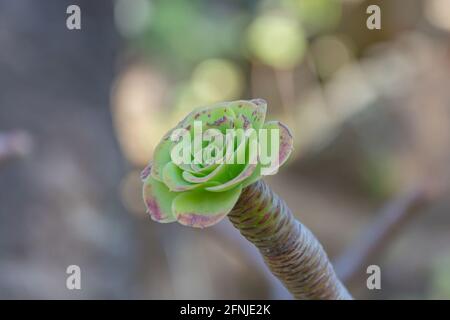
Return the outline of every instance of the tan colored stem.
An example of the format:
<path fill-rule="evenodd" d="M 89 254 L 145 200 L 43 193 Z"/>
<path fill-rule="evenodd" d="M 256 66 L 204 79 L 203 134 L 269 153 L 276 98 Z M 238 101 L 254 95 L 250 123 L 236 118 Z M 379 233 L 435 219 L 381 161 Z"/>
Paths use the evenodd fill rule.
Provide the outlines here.
<path fill-rule="evenodd" d="M 244 189 L 237 203 L 229 216 L 230 220 L 246 239 L 255 245 L 259 250 L 272 273 L 279 278 L 296 299 L 352 299 L 350 294 L 338 279 L 330 262 L 321 245 L 311 232 L 294 217 L 284 201 L 270 189 L 264 181 L 260 180 Z"/>

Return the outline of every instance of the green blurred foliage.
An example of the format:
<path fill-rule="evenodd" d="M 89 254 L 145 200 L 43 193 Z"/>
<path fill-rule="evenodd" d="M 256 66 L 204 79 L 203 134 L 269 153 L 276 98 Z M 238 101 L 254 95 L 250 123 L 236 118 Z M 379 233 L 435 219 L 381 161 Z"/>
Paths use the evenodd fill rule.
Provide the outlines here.
<path fill-rule="evenodd" d="M 378 153 L 371 151 L 366 154 L 364 159 L 361 161 L 359 171 L 361 182 L 361 187 L 367 191 L 367 192 L 372 198 L 384 200 L 388 199 L 395 191 L 395 174 L 393 171 L 393 165 L 390 160 L 389 153 L 378 150 Z"/>
<path fill-rule="evenodd" d="M 307 46 L 305 36 L 302 28 L 298 21 L 287 16 L 277 15 L 267 15 L 258 16 L 250 26 L 248 32 L 248 46 L 253 55 L 264 63 L 275 68 L 290 69 L 294 67 L 302 60 Z"/>
<path fill-rule="evenodd" d="M 166 116 L 174 119 L 198 106 L 203 106 L 219 102 L 259 96 L 269 102 L 271 113 L 289 121 L 296 137 L 295 141 L 298 157 L 321 150 L 326 147 L 347 121 L 366 108 L 371 99 L 377 99 L 376 92 L 364 70 L 360 68 L 361 46 L 356 40 L 360 35 L 375 45 L 378 40 L 365 28 L 349 28 L 346 23 L 365 23 L 365 1 L 320 0 L 283 0 L 279 1 L 259 0 L 244 1 L 194 0 L 116 0 L 116 23 L 127 41 L 127 47 L 150 66 L 148 78 L 154 78 L 156 72 L 164 82 L 157 102 L 151 101 L 142 103 L 152 104 L 155 110 L 164 110 Z M 367 147 L 367 152 L 362 152 L 361 161 L 352 168 L 352 174 L 357 176 L 358 187 L 377 199 L 383 199 L 393 193 L 398 179 L 392 172 L 399 171 L 394 160 L 394 151 L 379 152 L 373 142 L 359 141 Z M 368 127 L 356 129 L 364 131 Z"/>
<path fill-rule="evenodd" d="M 223 59 L 207 59 L 196 66 L 192 73 L 190 80 L 181 85 L 176 95 L 175 108 L 177 112 L 185 113 L 190 111 L 199 106 L 210 104 L 217 101 L 224 101 L 237 99 L 241 96 L 244 85 L 244 75 L 239 66 L 231 61 Z"/>
<path fill-rule="evenodd" d="M 307 34 L 314 34 L 322 30 L 327 30 L 337 25 L 341 16 L 341 3 L 336 0 L 288 0 L 267 3 L 263 1 L 232 1 L 225 4 L 218 1 L 188 0 L 140 0 L 133 3 L 122 1 L 119 3 L 121 15 L 127 15 L 119 18 L 122 29 L 133 31 L 133 36 L 128 36 L 131 43 L 141 51 L 146 52 L 153 62 L 157 62 L 176 76 L 188 76 L 198 63 L 209 58 L 229 58 L 246 61 L 255 59 L 271 67 L 282 69 L 291 69 L 301 63 L 306 52 L 308 44 Z M 141 21 L 145 16 L 144 12 L 150 11 L 146 22 Z M 138 25 L 143 29 L 139 32 Z"/>
<path fill-rule="evenodd" d="M 338 0 L 284 0 L 283 2 L 286 7 L 296 14 L 297 14 L 305 28 L 308 32 L 314 34 L 323 31 L 328 31 L 337 27 L 341 19 L 342 11 L 342 3 Z"/>
<path fill-rule="evenodd" d="M 274 2 L 256 1 L 232 1 L 225 3 L 218 1 L 192 0 L 140 0 L 133 2 L 119 0 L 116 6 L 116 19 L 132 46 L 140 52 L 145 52 L 151 61 L 176 78 L 189 78 L 190 74 L 201 61 L 212 58 L 226 58 L 245 63 L 255 60 L 276 69 L 293 69 L 302 62 L 308 48 L 308 36 L 336 27 L 341 17 L 341 3 L 336 0 L 286 0 Z"/>
<path fill-rule="evenodd" d="M 431 290 L 429 298 L 434 299 L 450 299 L 450 254 L 445 255 L 440 255 L 433 263 L 431 273 L 431 285 L 430 290 Z"/>
<path fill-rule="evenodd" d="M 195 0 L 191 1 L 179 0 L 163 1 L 153 1 L 153 14 L 148 28 L 139 39 L 141 45 L 150 55 L 163 63 L 165 67 L 169 67 L 175 74 L 190 71 L 193 65 L 207 58 L 224 56 L 237 57 L 241 56 L 240 33 L 246 21 L 245 13 L 236 11 L 226 15 L 204 1 Z"/>

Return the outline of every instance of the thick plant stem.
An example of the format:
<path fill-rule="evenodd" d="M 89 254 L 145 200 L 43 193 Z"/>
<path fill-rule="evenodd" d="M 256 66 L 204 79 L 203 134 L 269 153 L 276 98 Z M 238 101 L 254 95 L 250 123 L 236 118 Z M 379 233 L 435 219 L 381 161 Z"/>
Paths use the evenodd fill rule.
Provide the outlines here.
<path fill-rule="evenodd" d="M 294 217 L 284 201 L 270 189 L 264 181 L 260 180 L 244 189 L 237 203 L 229 216 L 230 220 L 246 239 L 255 245 L 259 250 L 272 273 L 279 278 L 296 299 L 352 299 L 350 294 L 338 279 L 330 262 L 322 246 L 310 231 L 298 221 Z"/>

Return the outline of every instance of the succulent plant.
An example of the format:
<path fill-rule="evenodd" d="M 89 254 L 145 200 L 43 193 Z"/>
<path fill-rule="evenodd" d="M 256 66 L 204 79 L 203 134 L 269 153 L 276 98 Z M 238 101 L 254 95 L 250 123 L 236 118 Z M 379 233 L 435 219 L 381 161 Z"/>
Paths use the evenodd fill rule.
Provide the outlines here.
<path fill-rule="evenodd" d="M 264 123 L 267 105 L 261 98 L 247 101 L 226 102 L 193 111 L 173 129 L 166 134 L 155 150 L 153 162 L 142 172 L 144 199 L 152 219 L 161 222 L 172 222 L 177 221 L 185 225 L 196 227 L 205 227 L 213 225 L 228 215 L 232 223 L 246 239 L 257 247 L 273 274 L 279 278 L 296 299 L 353 299 L 339 280 L 322 246 L 310 231 L 296 219 L 282 198 L 275 194 L 260 177 L 265 174 L 273 174 L 288 158 L 292 150 L 292 137 L 288 129 L 278 121 Z M 191 135 L 200 124 L 201 129 L 214 129 L 218 136 L 222 136 L 228 129 L 241 130 L 254 134 L 236 136 L 222 144 L 211 138 L 195 142 L 194 133 L 194 151 L 185 152 L 181 158 L 185 161 L 178 161 L 176 156 L 181 142 L 187 137 L 189 148 Z M 275 155 L 275 168 L 264 161 L 264 155 L 270 154 Z M 267 148 L 258 148 L 258 154 L 250 151 L 256 135 L 258 147 L 262 146 Z M 204 161 L 193 161 L 197 157 Z M 240 159 L 244 161 L 226 161 Z"/>
<path fill-rule="evenodd" d="M 220 221 L 231 211 L 238 200 L 244 188 L 259 180 L 262 174 L 271 174 L 287 160 L 292 150 L 292 136 L 288 128 L 278 121 L 265 122 L 267 103 L 261 99 L 255 99 L 220 103 L 195 110 L 165 135 L 155 149 L 153 161 L 142 171 L 144 201 L 153 220 L 164 223 L 177 221 L 182 224 L 194 227 L 208 227 Z M 190 133 L 189 139 L 195 138 L 195 127 L 199 123 L 204 136 L 213 129 L 225 136 L 230 129 L 241 132 L 252 132 L 247 135 L 238 135 L 222 144 L 218 144 L 216 139 L 209 138 L 206 142 L 202 140 L 197 149 L 189 155 L 188 161 L 178 163 L 172 158 L 174 150 L 182 137 L 176 135 L 179 130 Z M 252 138 L 271 139 L 276 131 L 276 147 L 267 147 L 266 154 L 277 152 L 276 167 L 270 169 L 270 164 L 262 161 L 259 153 L 252 153 L 250 149 Z M 214 156 L 204 157 L 196 162 L 196 154 L 204 155 L 209 152 Z M 237 158 L 245 160 L 239 162 Z"/>

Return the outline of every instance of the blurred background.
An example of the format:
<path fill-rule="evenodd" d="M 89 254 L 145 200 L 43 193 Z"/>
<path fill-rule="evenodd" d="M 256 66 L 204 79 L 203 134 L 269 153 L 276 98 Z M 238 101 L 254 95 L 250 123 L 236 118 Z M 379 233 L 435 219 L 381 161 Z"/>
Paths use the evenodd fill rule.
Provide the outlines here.
<path fill-rule="evenodd" d="M 153 149 L 163 134 L 193 108 L 225 100 L 260 98 L 267 99 L 269 119 L 282 119 L 294 132 L 295 153 L 279 174 L 266 180 L 286 201 L 297 217 L 315 233 L 335 262 L 383 213 L 383 207 L 415 188 L 438 185 L 435 197 L 417 210 L 369 261 L 381 267 L 381 290 L 367 290 L 365 264 L 352 281 L 346 281 L 356 299 L 450 299 L 450 190 L 445 187 L 450 171 L 450 0 L 285 0 L 275 1 L 253 0 L 118 0 L 114 1 L 44 0 L 0 0 L 0 298 L 225 299 L 287 299 L 291 297 L 266 269 L 254 248 L 226 221 L 202 231 L 175 224 L 158 224 L 150 220 L 143 207 L 139 174 L 151 158 Z M 66 266 L 80 265 L 82 290 L 66 290 Z M 73 3 L 81 7 L 81 30 L 66 29 L 66 8 Z M 381 8 L 381 30 L 368 30 L 366 8 L 373 3 Z M 336 270 L 344 275 L 345 263 Z"/>

